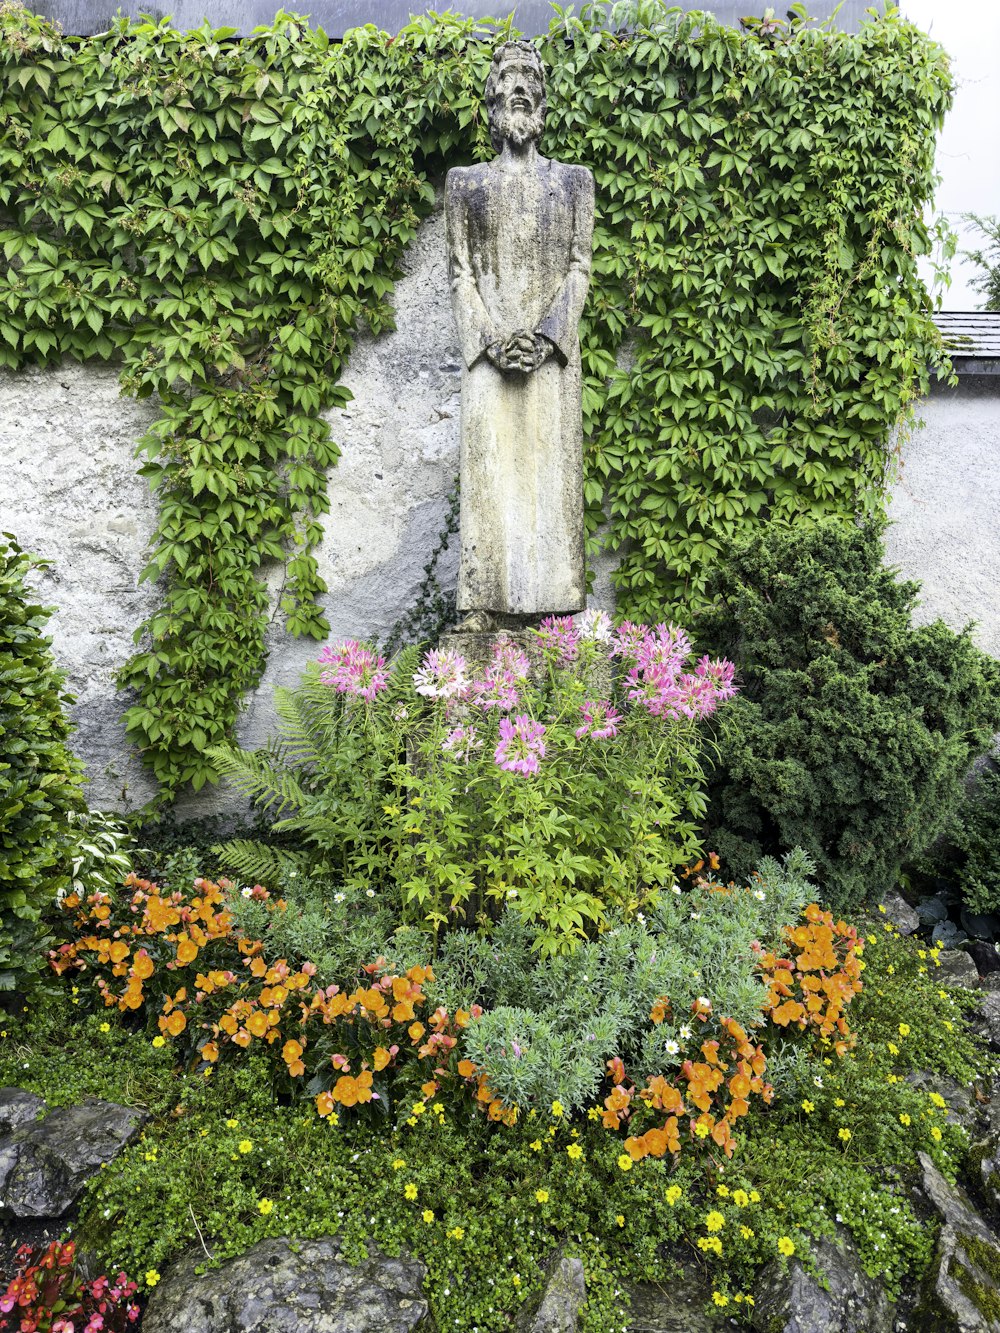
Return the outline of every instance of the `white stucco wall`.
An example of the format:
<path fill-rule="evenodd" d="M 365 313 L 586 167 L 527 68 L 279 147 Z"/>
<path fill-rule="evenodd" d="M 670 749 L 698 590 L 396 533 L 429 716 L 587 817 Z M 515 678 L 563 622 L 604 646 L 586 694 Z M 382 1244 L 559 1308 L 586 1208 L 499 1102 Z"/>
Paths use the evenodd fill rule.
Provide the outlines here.
<path fill-rule="evenodd" d="M 93 804 L 133 809 L 154 794 L 152 785 L 124 741 L 120 717 L 126 702 L 114 689 L 114 672 L 132 650 L 132 633 L 158 603 L 154 585 L 136 583 L 155 522 L 155 499 L 136 472 L 134 444 L 157 414 L 154 405 L 119 397 L 115 370 L 66 363 L 55 369 L 0 375 L 0 527 L 53 564 L 38 580 L 39 592 L 56 609 L 51 625 L 56 655 L 77 698 L 75 746 L 87 763 Z M 447 500 L 458 466 L 459 357 L 447 292 L 443 220 L 439 212 L 429 220 L 410 249 L 396 298 L 398 331 L 378 338 L 360 337 L 344 380 L 356 397 L 346 410 L 330 413 L 331 427 L 344 453 L 330 480 L 331 511 L 318 560 L 330 590 L 324 601 L 334 637 L 381 637 L 410 607 L 445 520 Z M 941 616 L 956 629 L 975 618 L 977 641 L 1000 658 L 1000 381 L 984 395 L 966 387 L 934 396 L 923 405 L 924 426 L 905 444 L 903 470 L 891 502 L 890 559 L 923 585 L 921 617 Z M 294 683 L 318 645 L 290 639 L 277 619 L 271 627 L 267 674 L 242 716 L 239 734 L 244 744 L 260 744 L 272 725 L 272 685 Z M 595 601 L 610 605 L 609 561 L 599 564 Z M 186 805 L 189 812 L 209 813 L 220 803 L 211 791 Z M 440 572 L 454 584 L 456 543 Z"/>
<path fill-rule="evenodd" d="M 963 377 L 956 389 L 939 388 L 919 406 L 922 424 L 904 444 L 901 476 L 893 484 L 889 514 L 892 523 L 887 536 L 887 557 L 906 577 L 921 581 L 922 589 L 916 619 L 925 622 L 940 618 L 957 631 L 974 621 L 973 639 L 986 651 L 1000 659 L 1000 376 L 973 380 Z"/>

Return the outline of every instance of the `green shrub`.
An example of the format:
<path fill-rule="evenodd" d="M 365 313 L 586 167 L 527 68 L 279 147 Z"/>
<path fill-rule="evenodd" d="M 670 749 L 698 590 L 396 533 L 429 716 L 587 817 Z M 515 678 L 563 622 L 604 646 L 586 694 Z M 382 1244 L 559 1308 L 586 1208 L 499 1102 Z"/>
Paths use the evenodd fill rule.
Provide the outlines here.
<path fill-rule="evenodd" d="M 991 770 L 979 776 L 964 797 L 947 829 L 946 842 L 942 850 L 945 854 L 934 856 L 934 868 L 939 874 L 956 878 L 966 908 L 973 914 L 991 914 L 1000 912 L 1000 772 Z"/>
<path fill-rule="evenodd" d="M 715 578 L 715 609 L 701 621 L 702 632 L 738 662 L 741 693 L 721 717 L 718 766 L 713 777 L 710 840 L 731 872 L 743 873 L 762 855 L 800 846 L 816 861 L 825 897 L 841 911 L 883 892 L 894 882 L 903 861 L 925 849 L 944 828 L 962 796 L 964 777 L 973 757 L 987 748 L 1000 720 L 997 665 L 975 648 L 967 631 L 955 634 L 940 622 L 914 629 L 910 620 L 919 587 L 883 567 L 882 525 L 873 521 L 861 527 L 829 521 L 812 526 L 766 525 L 737 545 Z"/>
<path fill-rule="evenodd" d="M 72 849 L 79 843 L 72 818 L 86 809 L 81 790 L 81 767 L 66 745 L 71 728 L 63 709 L 72 699 L 63 692 L 63 676 L 56 668 L 44 629 L 50 612 L 36 603 L 25 581 L 31 568 L 39 563 L 22 551 L 9 533 L 0 536 L 0 989 L 8 990 L 26 983 L 39 966 L 42 930 L 39 919 L 59 891 L 69 886 L 73 874 Z"/>

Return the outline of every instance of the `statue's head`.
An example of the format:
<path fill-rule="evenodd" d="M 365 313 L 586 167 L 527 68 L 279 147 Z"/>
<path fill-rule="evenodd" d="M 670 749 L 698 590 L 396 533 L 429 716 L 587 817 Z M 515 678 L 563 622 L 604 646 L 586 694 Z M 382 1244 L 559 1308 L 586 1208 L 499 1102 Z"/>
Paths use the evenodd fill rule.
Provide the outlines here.
<path fill-rule="evenodd" d="M 538 141 L 543 133 L 546 103 L 544 66 L 536 49 L 528 41 L 507 42 L 495 52 L 486 85 L 485 96 L 491 141 L 498 152 L 508 140 L 519 146 L 531 140 Z"/>

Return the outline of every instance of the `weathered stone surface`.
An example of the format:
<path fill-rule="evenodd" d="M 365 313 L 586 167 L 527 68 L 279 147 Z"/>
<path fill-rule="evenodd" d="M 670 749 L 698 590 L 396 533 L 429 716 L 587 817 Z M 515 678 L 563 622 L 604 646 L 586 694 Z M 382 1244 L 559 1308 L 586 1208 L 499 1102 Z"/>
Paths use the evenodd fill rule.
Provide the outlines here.
<path fill-rule="evenodd" d="M 995 1234 L 974 1209 L 963 1189 L 947 1182 L 926 1154 L 919 1153 L 925 1193 L 943 1221 L 936 1250 L 917 1311 L 918 1327 L 934 1328 L 935 1333 L 1000 1333 L 1000 1245 Z"/>
<path fill-rule="evenodd" d="M 25 1124 L 35 1121 L 41 1111 L 45 1110 L 47 1105 L 44 1099 L 32 1092 L 16 1087 L 0 1087 L 0 1136 L 7 1135 Z"/>
<path fill-rule="evenodd" d="M 0 1141 L 0 1207 L 17 1218 L 51 1218 L 63 1215 L 76 1201 L 85 1183 L 102 1165 L 112 1160 L 136 1133 L 146 1117 L 143 1111 L 95 1099 L 76 1106 L 55 1110 L 41 1121 L 25 1125 Z"/>
<path fill-rule="evenodd" d="M 1000 1049 L 1000 991 L 984 991 L 980 1004 L 971 1019 L 970 1024 L 983 1039 L 996 1049 Z"/>
<path fill-rule="evenodd" d="M 894 889 L 882 897 L 882 904 L 885 908 L 887 919 L 896 926 L 900 934 L 908 936 L 916 931 L 920 923 L 920 919 L 916 910 L 909 905 L 898 891 Z"/>
<path fill-rule="evenodd" d="M 627 1333 L 711 1333 L 728 1323 L 724 1315 L 709 1313 L 705 1304 L 711 1300 L 711 1290 L 697 1273 L 684 1269 L 676 1278 L 672 1277 L 661 1285 L 650 1283 L 640 1283 L 630 1288 L 631 1310 Z"/>
<path fill-rule="evenodd" d="M 586 1286 L 583 1265 L 579 1259 L 560 1255 L 551 1267 L 539 1303 L 530 1302 L 520 1313 L 515 1325 L 517 1333 L 575 1333 L 579 1326 L 580 1313 L 586 1301 Z"/>
<path fill-rule="evenodd" d="M 137 472 L 134 445 L 158 415 L 154 400 L 119 398 L 117 372 L 105 367 L 67 362 L 55 368 L 0 373 L 0 531 L 12 531 L 23 546 L 54 562 L 34 579 L 44 601 L 57 607 L 50 625 L 56 656 L 77 699 L 74 747 L 86 762 L 92 803 L 105 807 L 136 808 L 155 791 L 125 739 L 120 717 L 128 701 L 114 690 L 114 673 L 134 649 L 131 634 L 159 603 L 154 583 L 137 584 L 156 525 L 157 501 Z M 355 396 L 353 402 L 325 414 L 343 457 L 330 474 L 330 503 L 317 563 L 330 591 L 322 598 L 333 637 L 382 637 L 410 608 L 445 521 L 449 494 L 458 472 L 460 355 L 448 300 L 443 206 L 426 222 L 404 257 L 405 273 L 395 288 L 396 330 L 376 338 L 360 334 L 342 380 Z M 273 685 L 294 685 L 319 645 L 287 636 L 276 611 L 268 639 L 270 655 L 264 678 L 238 723 L 241 743 L 256 747 L 274 730 Z M 218 789 L 203 791 L 180 811 L 203 816 L 233 803 Z M 443 588 L 454 589 L 458 549 L 447 552 L 438 569 Z M 276 607 L 282 572 L 276 565 L 267 572 Z"/>
<path fill-rule="evenodd" d="M 795 1259 L 786 1267 L 776 1261 L 768 1265 L 759 1276 L 755 1285 L 752 1327 L 763 1333 L 893 1333 L 893 1309 L 881 1285 L 865 1273 L 856 1250 L 848 1238 L 843 1235 L 837 1243 L 825 1238 L 815 1243 L 814 1252 L 817 1264 L 827 1279 L 829 1290 L 824 1290 Z"/>
<path fill-rule="evenodd" d="M 906 1076 L 906 1082 L 924 1093 L 938 1093 L 946 1103 L 945 1119 L 948 1124 L 957 1124 L 972 1132 L 980 1117 L 980 1105 L 976 1088 L 962 1083 L 945 1074 L 927 1071 L 914 1071 Z"/>
<path fill-rule="evenodd" d="M 970 956 L 961 949 L 943 951 L 939 956 L 940 967 L 934 970 L 935 980 L 944 985 L 973 989 L 979 986 L 979 975 L 975 964 Z"/>
<path fill-rule="evenodd" d="M 427 1304 L 420 1291 L 425 1272 L 423 1265 L 407 1258 L 390 1259 L 372 1247 L 367 1261 L 355 1266 L 342 1260 L 339 1242 L 333 1237 L 301 1241 L 278 1238 L 260 1241 L 242 1255 L 200 1275 L 194 1270 L 205 1262 L 203 1253 L 192 1251 L 167 1270 L 152 1295 L 143 1319 L 143 1333 L 419 1333 L 429 1329 Z"/>
<path fill-rule="evenodd" d="M 544 72 L 537 51 L 528 44 L 510 41 L 496 51 L 485 91 L 491 138 L 498 155 L 493 161 L 450 169 L 445 183 L 450 287 L 464 366 L 461 396 L 461 521 L 457 603 L 459 611 L 533 616 L 580 611 L 585 605 L 580 323 L 590 277 L 595 183 L 588 168 L 551 161 L 537 151 L 544 127 Z"/>

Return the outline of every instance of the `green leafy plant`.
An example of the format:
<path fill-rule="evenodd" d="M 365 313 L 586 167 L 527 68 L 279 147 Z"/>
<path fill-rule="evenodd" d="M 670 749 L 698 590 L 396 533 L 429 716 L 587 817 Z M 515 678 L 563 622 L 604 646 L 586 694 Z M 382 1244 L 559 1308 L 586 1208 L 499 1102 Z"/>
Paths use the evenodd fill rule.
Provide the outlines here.
<path fill-rule="evenodd" d="M 790 527 L 772 523 L 738 543 L 712 584 L 718 606 L 699 623 L 703 632 L 736 658 L 742 694 L 721 717 L 718 764 L 712 780 L 711 841 L 727 865 L 746 870 L 761 855 L 801 845 L 816 862 L 823 896 L 843 912 L 895 884 L 903 861 L 925 849 L 944 828 L 960 800 L 970 760 L 987 749 L 1000 720 L 997 666 L 974 646 L 967 631 L 957 635 L 940 622 L 915 628 L 910 624 L 918 585 L 900 581 L 884 566 L 880 527 L 827 522 Z"/>
<path fill-rule="evenodd" d="M 78 841 L 74 821 L 86 810 L 81 788 L 81 767 L 67 745 L 71 729 L 64 709 L 72 700 L 63 690 L 64 676 L 56 669 L 45 627 L 51 611 L 37 604 L 27 582 L 31 569 L 41 564 L 21 550 L 9 534 L 0 537 L 0 991 L 28 984 L 39 969 L 42 944 L 41 917 L 60 891 L 68 887 L 74 871 L 73 850 Z"/>
<path fill-rule="evenodd" d="M 326 634 L 315 551 L 328 507 L 327 476 L 339 453 L 321 413 L 348 400 L 340 379 L 359 324 L 379 332 L 392 326 L 391 295 L 401 259 L 448 165 L 490 155 L 481 94 L 494 45 L 514 29 L 440 14 L 418 18 L 394 37 L 365 26 L 336 43 L 287 12 L 240 41 L 230 29 L 177 32 L 168 23 L 115 18 L 101 35 L 72 41 L 12 0 L 0 4 L 0 159 L 1 365 L 52 364 L 64 356 L 120 360 L 124 391 L 159 401 L 160 417 L 139 444 L 143 473 L 158 492 L 161 516 L 144 576 L 159 580 L 163 596 L 118 679 L 130 696 L 126 727 L 166 797 L 216 778 L 207 750 L 230 737 L 242 699 L 262 678 L 270 610 L 263 566 L 285 563 L 278 610 L 291 634 Z M 704 598 L 708 572 L 735 535 L 769 515 L 848 513 L 881 503 L 891 431 L 944 362 L 916 261 L 930 242 L 921 210 L 933 191 L 934 134 L 951 102 L 951 75 L 942 49 L 893 12 L 850 35 L 811 27 L 802 17 L 735 28 L 645 2 L 627 7 L 609 27 L 602 7 L 559 11 L 538 46 L 550 73 L 545 153 L 593 169 L 598 194 L 591 293 L 582 328 L 588 524 L 621 558 L 615 577 L 621 610 L 640 619 L 681 618 Z"/>
<path fill-rule="evenodd" d="M 457 921 L 490 920 L 505 905 L 531 925 L 541 956 L 568 950 L 605 925 L 610 910 L 633 914 L 655 887 L 666 884 L 698 852 L 698 826 L 704 810 L 698 722 L 733 694 L 731 665 L 705 658 L 685 672 L 690 643 L 678 629 L 625 624 L 613 634 L 608 617 L 596 612 L 576 625 L 570 617 L 549 618 L 523 639 L 501 641 L 477 675 L 457 651 L 405 652 L 390 665 L 374 650 L 351 641 L 322 651 L 323 673 L 312 673 L 299 690 L 277 692 L 281 737 L 262 751 L 216 750 L 211 755 L 239 792 L 276 817 L 275 831 L 297 834 L 310 850 L 298 853 L 230 843 L 219 850 L 247 878 L 261 878 L 297 865 L 303 872 L 318 864 L 352 891 L 387 889 L 401 900 L 403 921 L 438 933 Z M 617 683 L 609 670 L 609 653 L 622 664 Z"/>
<path fill-rule="evenodd" d="M 935 872 L 957 880 L 965 906 L 973 914 L 1000 914 L 1000 773 L 991 769 L 976 775 L 947 827 L 945 844 L 933 858 Z"/>

